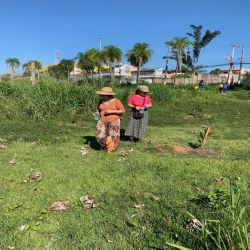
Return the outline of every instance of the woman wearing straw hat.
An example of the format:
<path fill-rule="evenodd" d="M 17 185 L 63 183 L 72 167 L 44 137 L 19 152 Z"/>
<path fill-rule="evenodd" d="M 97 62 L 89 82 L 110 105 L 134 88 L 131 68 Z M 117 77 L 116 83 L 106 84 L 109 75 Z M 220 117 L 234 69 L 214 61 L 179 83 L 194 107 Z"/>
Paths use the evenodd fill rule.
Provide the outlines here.
<path fill-rule="evenodd" d="M 101 99 L 100 100 L 96 111 L 100 118 L 97 124 L 96 129 L 96 137 L 99 144 L 109 152 L 115 151 L 119 147 L 120 139 L 120 118 L 121 114 L 125 113 L 125 110 L 120 100 L 114 98 L 115 93 L 113 92 L 112 88 L 108 87 L 104 87 L 99 91 L 95 92 L 100 95 Z"/>
<path fill-rule="evenodd" d="M 126 128 L 125 135 L 130 137 L 130 141 L 131 143 L 135 142 L 133 138 L 136 138 L 138 143 L 142 143 L 141 142 L 142 137 L 146 136 L 146 131 L 148 123 L 148 108 L 152 107 L 151 99 L 150 98 L 147 94 L 149 91 L 147 86 L 141 85 L 143 86 L 139 86 L 134 95 L 133 95 L 129 98 L 128 105 L 131 109 L 129 120 Z M 140 112 L 139 113 L 143 114 L 143 117 L 139 118 L 135 117 L 135 114 L 136 110 Z"/>

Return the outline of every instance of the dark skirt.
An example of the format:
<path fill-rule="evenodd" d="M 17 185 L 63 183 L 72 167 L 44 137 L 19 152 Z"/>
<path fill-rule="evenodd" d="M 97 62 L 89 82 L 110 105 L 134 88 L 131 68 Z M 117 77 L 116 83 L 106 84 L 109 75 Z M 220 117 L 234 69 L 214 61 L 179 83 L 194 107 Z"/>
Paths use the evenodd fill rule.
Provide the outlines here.
<path fill-rule="evenodd" d="M 138 139 L 140 139 L 145 136 L 146 136 L 146 132 L 148 123 L 148 110 L 144 111 L 144 117 L 140 119 L 137 119 L 133 118 L 133 111 L 131 110 L 127 126 L 125 131 L 125 135 L 128 136 L 134 137 Z"/>

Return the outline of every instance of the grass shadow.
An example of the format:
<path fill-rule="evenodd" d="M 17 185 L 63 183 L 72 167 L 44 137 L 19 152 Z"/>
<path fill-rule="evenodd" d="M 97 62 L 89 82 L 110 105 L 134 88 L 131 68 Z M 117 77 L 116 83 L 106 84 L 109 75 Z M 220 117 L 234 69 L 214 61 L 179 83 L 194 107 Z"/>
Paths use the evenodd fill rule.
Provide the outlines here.
<path fill-rule="evenodd" d="M 197 149 L 201 146 L 196 143 L 194 143 L 190 142 L 189 144 L 188 142 L 189 147 L 194 148 L 192 149 Z"/>
<path fill-rule="evenodd" d="M 81 138 L 85 139 L 84 145 L 85 144 L 86 146 L 86 144 L 90 145 L 91 148 L 95 150 L 100 150 L 100 146 L 97 141 L 95 136 L 84 136 Z"/>

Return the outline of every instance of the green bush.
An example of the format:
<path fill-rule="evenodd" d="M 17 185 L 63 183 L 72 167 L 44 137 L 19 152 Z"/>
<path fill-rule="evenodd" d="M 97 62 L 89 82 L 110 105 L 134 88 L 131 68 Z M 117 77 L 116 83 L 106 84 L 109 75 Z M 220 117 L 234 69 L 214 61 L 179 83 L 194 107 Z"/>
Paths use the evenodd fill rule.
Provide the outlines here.
<path fill-rule="evenodd" d="M 169 101 L 172 100 L 173 96 L 174 96 L 174 92 L 170 86 L 166 85 L 154 84 L 156 85 L 151 84 L 150 86 L 149 84 L 150 95 L 154 101 L 163 102 Z"/>

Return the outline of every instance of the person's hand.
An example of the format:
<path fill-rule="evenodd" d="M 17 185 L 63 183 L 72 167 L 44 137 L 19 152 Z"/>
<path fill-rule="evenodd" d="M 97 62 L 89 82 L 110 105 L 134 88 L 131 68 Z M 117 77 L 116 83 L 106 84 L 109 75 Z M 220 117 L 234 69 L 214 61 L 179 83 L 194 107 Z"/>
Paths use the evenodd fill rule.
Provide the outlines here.
<path fill-rule="evenodd" d="M 112 114 L 113 112 L 113 110 L 107 109 L 105 112 L 105 114 Z"/>
<path fill-rule="evenodd" d="M 96 115 L 100 115 L 99 111 L 97 109 L 93 114 L 94 118 Z"/>
<path fill-rule="evenodd" d="M 148 108 L 150 107 L 150 104 L 146 104 L 145 107 Z"/>
<path fill-rule="evenodd" d="M 141 108 L 136 106 L 136 108 L 135 106 L 136 110 L 141 110 Z"/>

